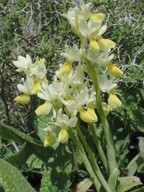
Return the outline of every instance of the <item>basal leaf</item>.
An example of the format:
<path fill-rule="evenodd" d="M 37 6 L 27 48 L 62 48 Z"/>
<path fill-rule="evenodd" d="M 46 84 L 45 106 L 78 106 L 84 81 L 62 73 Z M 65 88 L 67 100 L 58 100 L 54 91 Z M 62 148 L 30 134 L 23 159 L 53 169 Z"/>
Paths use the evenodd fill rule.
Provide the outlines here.
<path fill-rule="evenodd" d="M 5 190 L 5 192 L 36 192 L 31 186 L 25 178 L 21 173 L 20 171 L 19 171 L 12 165 L 6 161 L 1 159 L 0 162 L 0 182 L 3 187 Z"/>
<path fill-rule="evenodd" d="M 26 143 L 20 151 L 13 155 L 9 157 L 8 157 L 4 159 L 11 163 L 15 166 L 19 167 L 20 166 L 24 163 L 25 163 L 27 159 L 28 159 L 31 154 L 35 154 L 38 158 L 45 162 L 48 162 L 49 159 L 55 151 L 55 150 L 49 147 L 50 148 L 44 148 L 46 147 L 36 145 L 31 143 Z"/>
<path fill-rule="evenodd" d="M 54 152 L 55 154 L 55 150 L 54 149 L 50 147 L 46 148 L 42 146 L 38 146 L 33 144 L 31 146 L 34 154 L 39 158 L 45 162 L 47 162 L 52 155 Z"/>
<path fill-rule="evenodd" d="M 20 151 L 13 155 L 9 157 L 5 158 L 5 160 L 9 162 L 14 165 L 14 166 L 19 167 L 26 162 L 26 161 L 33 152 L 31 146 L 31 144 L 29 143 L 24 143 L 24 144 Z"/>
<path fill-rule="evenodd" d="M 17 153 L 11 156 L 6 158 L 6 160 L 10 162 L 14 165 L 19 166 L 24 163 L 31 154 L 35 154 L 38 157 L 45 162 L 47 162 L 49 158 L 50 158 L 54 151 L 54 149 L 50 148 L 51 147 L 47 148 L 43 147 L 39 141 L 20 131 L 10 126 L 4 125 L 0 125 L 0 135 L 5 139 L 14 141 L 18 143 L 19 144 L 24 144 L 23 148 Z"/>
<path fill-rule="evenodd" d="M 23 142 L 23 139 L 16 134 L 11 130 L 12 129 L 8 127 L 10 126 L 0 125 L 0 136 L 5 139 L 7 140 L 11 140 L 16 142 L 20 144 L 24 143 Z"/>
<path fill-rule="evenodd" d="M 0 135 L 3 136 L 1 137 L 5 139 L 14 141 L 20 144 L 25 143 L 23 142 L 28 141 L 30 143 L 36 144 L 37 145 L 41 145 L 39 141 L 34 139 L 30 136 L 20 131 L 19 130 L 7 125 L 0 124 Z"/>

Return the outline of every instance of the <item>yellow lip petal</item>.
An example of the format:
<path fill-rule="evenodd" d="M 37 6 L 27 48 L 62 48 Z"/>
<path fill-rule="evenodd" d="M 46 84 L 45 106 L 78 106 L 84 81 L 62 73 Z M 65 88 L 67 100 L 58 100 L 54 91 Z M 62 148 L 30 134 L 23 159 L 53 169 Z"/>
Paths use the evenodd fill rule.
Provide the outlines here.
<path fill-rule="evenodd" d="M 19 103 L 24 104 L 28 104 L 30 100 L 30 96 L 27 94 L 22 94 L 18 96 L 14 99 L 14 100 Z"/>
<path fill-rule="evenodd" d="M 90 14 L 90 18 L 93 22 L 97 21 L 101 21 L 102 22 L 104 20 L 105 16 L 103 13 L 92 13 L 94 14 Z"/>
<path fill-rule="evenodd" d="M 46 137 L 45 138 L 44 143 L 44 147 L 52 146 L 56 141 L 55 137 L 51 134 L 53 133 L 48 133 Z"/>
<path fill-rule="evenodd" d="M 89 108 L 87 110 L 81 109 L 80 112 L 80 117 L 83 121 L 88 123 L 92 123 L 97 121 L 97 116 L 94 110 L 95 109 Z"/>
<path fill-rule="evenodd" d="M 90 42 L 90 46 L 93 52 L 97 52 L 101 49 L 100 48 L 96 40 L 91 40 Z"/>
<path fill-rule="evenodd" d="M 116 93 L 110 93 L 109 95 L 108 102 L 109 106 L 113 109 L 115 109 L 121 107 L 122 105 L 121 101 L 119 99 L 115 94 Z"/>
<path fill-rule="evenodd" d="M 39 82 L 35 82 L 33 85 L 32 89 L 32 93 L 35 94 L 37 94 L 40 88 L 40 83 Z"/>
<path fill-rule="evenodd" d="M 115 48 L 116 45 L 115 42 L 111 41 L 113 40 L 107 39 L 102 38 L 98 40 L 98 43 L 100 47 L 103 51 L 113 49 L 111 48 Z"/>
<path fill-rule="evenodd" d="M 52 106 L 51 103 L 45 102 L 45 103 L 39 106 L 35 111 L 35 112 L 38 116 L 42 115 L 46 115 L 49 114 L 50 111 Z"/>
<path fill-rule="evenodd" d="M 58 138 L 58 142 L 63 143 L 67 143 L 69 137 L 68 133 L 66 129 L 61 129 L 61 131 L 59 133 Z"/>
<path fill-rule="evenodd" d="M 66 61 L 62 67 L 57 71 L 59 73 L 57 74 L 61 76 L 65 74 L 66 74 L 66 75 L 70 73 L 72 69 L 72 63 L 70 61 Z"/>
<path fill-rule="evenodd" d="M 118 67 L 113 64 L 109 63 L 111 64 L 108 64 L 108 70 L 109 74 L 115 77 L 118 77 L 123 76 L 123 71 L 121 71 Z"/>

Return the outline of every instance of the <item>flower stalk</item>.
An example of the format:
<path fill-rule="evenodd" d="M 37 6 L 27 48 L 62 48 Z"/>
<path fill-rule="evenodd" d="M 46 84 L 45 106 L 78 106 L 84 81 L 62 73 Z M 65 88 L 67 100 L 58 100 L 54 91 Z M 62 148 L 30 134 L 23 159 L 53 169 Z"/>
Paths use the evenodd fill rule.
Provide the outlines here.
<path fill-rule="evenodd" d="M 102 162 L 106 172 L 108 175 L 108 171 L 109 172 L 107 159 L 104 152 L 99 139 L 96 133 L 93 125 L 91 123 L 89 126 L 89 129 L 94 139 L 94 142 L 96 146 L 98 153 Z"/>
<path fill-rule="evenodd" d="M 68 133 L 69 132 L 70 137 L 75 145 L 80 155 L 80 156 L 82 159 L 89 174 L 92 179 L 93 179 L 94 185 L 97 191 L 99 191 L 101 186 L 101 184 L 98 179 L 94 171 L 94 169 L 91 164 L 88 158 L 82 145 L 80 141 L 76 135 L 75 134 L 73 130 L 69 129 Z"/>
<path fill-rule="evenodd" d="M 84 136 L 79 127 L 78 125 L 76 128 L 76 129 L 79 137 L 85 149 L 86 150 L 89 157 L 90 161 L 95 173 L 101 184 L 104 188 L 106 192 L 112 192 L 104 177 L 104 175 L 102 174 L 100 169 L 97 163 L 94 155 Z"/>
<path fill-rule="evenodd" d="M 109 172 L 112 173 L 115 168 L 117 168 L 117 164 L 116 161 L 114 145 L 110 128 L 107 120 L 102 107 L 101 95 L 101 91 L 99 87 L 98 81 L 97 72 L 96 68 L 88 61 L 87 62 L 87 66 L 88 72 L 93 82 L 94 87 L 96 94 L 96 104 L 98 113 L 101 120 L 102 126 L 103 124 L 103 129 L 107 146 L 107 155 L 109 168 Z"/>

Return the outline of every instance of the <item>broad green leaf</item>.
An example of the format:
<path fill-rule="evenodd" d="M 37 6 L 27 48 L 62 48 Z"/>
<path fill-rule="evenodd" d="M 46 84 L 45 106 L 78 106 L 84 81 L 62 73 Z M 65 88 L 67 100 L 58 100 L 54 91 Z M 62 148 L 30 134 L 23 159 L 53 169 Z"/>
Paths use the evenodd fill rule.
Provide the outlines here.
<path fill-rule="evenodd" d="M 20 171 L 19 171 L 12 165 L 6 161 L 1 159 L 0 162 L 0 182 L 3 187 L 5 190 L 5 192 L 36 192 L 21 173 Z"/>
<path fill-rule="evenodd" d="M 3 136 L 1 137 L 5 139 L 14 141 L 20 144 L 23 144 L 23 142 L 27 141 L 34 144 L 39 145 L 40 145 L 39 141 L 35 139 L 34 139 L 30 136 L 20 131 L 19 130 L 7 125 L 0 124 L 0 135 Z"/>
<path fill-rule="evenodd" d="M 12 127 L 4 125 L 0 125 L 0 135 L 5 139 L 12 140 L 19 143 L 19 144 L 23 144 L 25 141 L 27 142 L 29 147 L 26 149 L 30 151 L 26 153 L 27 156 L 31 155 L 28 153 L 33 153 L 37 156 L 42 160 L 45 162 L 47 162 L 49 158 L 50 158 L 54 151 L 55 150 L 49 147 L 45 149 L 38 141 L 26 134 Z M 22 159 L 16 160 L 17 159 L 17 155 L 16 157 L 12 157 L 11 160 L 12 162 L 12 158 L 15 161 L 19 161 L 17 162 L 23 161 Z M 18 157 L 22 157 L 23 153 L 23 150 L 22 153 L 18 154 Z"/>
<path fill-rule="evenodd" d="M 142 184 L 139 178 L 135 176 L 125 176 L 127 177 L 122 177 L 118 179 L 119 181 L 118 187 L 117 188 L 117 192 L 125 192 L 134 187 Z"/>
<path fill-rule="evenodd" d="M 16 166 L 19 166 L 26 162 L 26 161 L 29 157 L 31 154 L 35 154 L 38 158 L 45 162 L 47 162 L 52 155 L 55 151 L 54 149 L 49 147 L 48 148 L 42 147 L 44 146 L 39 146 L 31 143 L 27 143 L 25 147 L 24 145 L 24 148 L 23 148 L 17 153 L 16 154 L 6 158 L 5 160 L 9 161 L 11 163 Z"/>
<path fill-rule="evenodd" d="M 5 139 L 7 140 L 11 140 L 16 142 L 20 144 L 23 144 L 23 139 L 21 137 L 17 136 L 18 135 L 14 133 L 11 129 L 11 128 L 8 127 L 10 126 L 2 125 L 0 123 L 0 136 Z"/>
<path fill-rule="evenodd" d="M 93 183 L 92 179 L 88 178 L 85 179 L 79 183 L 77 185 L 76 192 L 87 192 L 87 190 L 91 187 Z"/>
<path fill-rule="evenodd" d="M 5 160 L 9 162 L 14 165 L 14 166 L 19 167 L 26 162 L 26 161 L 33 152 L 32 147 L 31 149 L 31 144 L 29 143 L 24 143 L 24 144 L 20 151 L 13 155 L 9 157 L 5 158 Z"/>
<path fill-rule="evenodd" d="M 67 192 L 70 186 L 70 173 L 72 169 L 72 156 L 70 152 L 68 150 L 66 145 L 59 145 L 59 146 L 56 151 L 50 159 L 47 165 L 44 170 L 42 179 L 40 192 L 49 192 L 47 191 L 54 192 Z"/>
<path fill-rule="evenodd" d="M 38 146 L 33 144 L 31 144 L 31 147 L 34 154 L 39 158 L 45 162 L 47 162 L 52 155 L 54 152 L 55 154 L 55 150 L 53 148 L 49 147 L 46 148 L 42 146 Z"/>
<path fill-rule="evenodd" d="M 33 168 L 38 169 L 36 170 L 40 170 L 42 167 L 44 163 L 44 162 L 35 155 L 34 154 L 30 156 L 26 162 L 26 163 L 30 170 L 31 169 L 33 172 Z"/>

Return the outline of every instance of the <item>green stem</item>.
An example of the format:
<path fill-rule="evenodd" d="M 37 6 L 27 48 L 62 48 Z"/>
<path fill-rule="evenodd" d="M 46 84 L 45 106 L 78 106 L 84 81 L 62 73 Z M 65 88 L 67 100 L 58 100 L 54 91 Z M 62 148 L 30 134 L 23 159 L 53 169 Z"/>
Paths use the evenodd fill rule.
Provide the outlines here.
<path fill-rule="evenodd" d="M 93 168 L 97 176 L 97 177 L 99 180 L 101 184 L 104 188 L 106 192 L 112 192 L 102 173 L 101 174 L 101 170 L 100 170 L 95 158 L 94 155 L 91 150 L 86 140 L 85 139 L 85 138 L 79 127 L 77 126 L 76 128 L 78 135 L 86 150 L 89 156 L 90 161 Z"/>
<path fill-rule="evenodd" d="M 107 173 L 108 173 L 108 165 L 106 157 L 102 147 L 100 143 L 100 141 L 96 133 L 93 125 L 90 125 L 89 127 L 92 134 L 94 138 L 94 142 L 98 151 L 100 158 L 102 162 Z"/>
<path fill-rule="evenodd" d="M 82 159 L 89 174 L 91 178 L 93 178 L 94 185 L 96 189 L 96 191 L 99 191 L 101 186 L 101 185 L 95 174 L 93 169 L 89 161 L 89 159 L 88 159 L 86 154 L 81 144 L 81 143 L 78 138 L 70 128 L 69 131 L 69 135 L 71 139 L 72 139 L 74 144 L 75 144 L 78 151 Z"/>
<path fill-rule="evenodd" d="M 87 62 L 87 66 L 88 72 L 93 82 L 94 87 L 96 94 L 96 102 L 97 110 L 101 120 L 101 124 L 102 122 L 105 137 L 107 146 L 107 154 L 109 169 L 109 170 L 111 174 L 116 167 L 117 170 L 117 164 L 115 154 L 115 152 L 113 140 L 110 128 L 107 120 L 103 110 L 102 108 L 101 99 L 101 91 L 99 87 L 98 80 L 97 71 L 95 67 L 88 61 Z"/>

